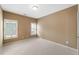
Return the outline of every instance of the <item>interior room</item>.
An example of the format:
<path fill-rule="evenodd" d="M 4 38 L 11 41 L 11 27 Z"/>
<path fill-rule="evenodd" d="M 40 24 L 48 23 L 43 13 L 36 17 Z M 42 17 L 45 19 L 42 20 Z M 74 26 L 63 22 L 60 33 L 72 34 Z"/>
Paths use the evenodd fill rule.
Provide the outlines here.
<path fill-rule="evenodd" d="M 79 5 L 73 4 L 0 4 L 0 54 L 3 55 L 78 55 L 78 51 L 79 47 L 78 48 L 79 42 L 79 28 L 78 24 L 79 20 L 78 21 L 79 17 Z"/>

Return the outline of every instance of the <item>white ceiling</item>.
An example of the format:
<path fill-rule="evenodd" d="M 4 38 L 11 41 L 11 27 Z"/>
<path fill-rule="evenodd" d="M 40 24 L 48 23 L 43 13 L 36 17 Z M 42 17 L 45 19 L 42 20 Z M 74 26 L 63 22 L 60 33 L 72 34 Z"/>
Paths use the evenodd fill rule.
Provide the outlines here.
<path fill-rule="evenodd" d="M 8 11 L 22 15 L 23 15 L 35 18 L 39 18 L 50 14 L 64 9 L 70 7 L 74 5 L 70 4 L 38 4 L 38 9 L 37 10 L 33 10 L 32 8 L 33 4 L 2 4 L 1 6 L 3 10 Z"/>

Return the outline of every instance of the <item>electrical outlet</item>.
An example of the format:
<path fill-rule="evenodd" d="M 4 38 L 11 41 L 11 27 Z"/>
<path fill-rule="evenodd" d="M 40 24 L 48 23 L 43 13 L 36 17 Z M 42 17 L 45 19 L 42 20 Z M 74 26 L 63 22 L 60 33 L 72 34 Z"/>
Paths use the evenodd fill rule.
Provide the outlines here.
<path fill-rule="evenodd" d="M 69 44 L 69 41 L 65 41 L 66 44 Z"/>

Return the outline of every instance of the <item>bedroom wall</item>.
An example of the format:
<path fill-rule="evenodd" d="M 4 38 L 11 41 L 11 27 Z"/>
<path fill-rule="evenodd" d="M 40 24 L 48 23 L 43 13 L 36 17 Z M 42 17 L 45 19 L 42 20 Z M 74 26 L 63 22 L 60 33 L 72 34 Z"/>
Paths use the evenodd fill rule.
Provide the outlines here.
<path fill-rule="evenodd" d="M 1 7 L 0 9 L 0 48 L 2 46 L 3 40 L 3 15 Z"/>
<path fill-rule="evenodd" d="M 4 19 L 11 19 L 9 20 L 13 19 L 11 20 L 17 20 L 18 22 L 18 38 L 16 38 L 4 40 L 4 43 L 9 41 L 13 41 L 23 39 L 29 38 L 30 37 L 31 29 L 31 22 L 36 22 L 36 20 L 32 18 L 20 15 L 9 12 L 3 11 Z"/>
<path fill-rule="evenodd" d="M 39 31 L 38 29 L 39 35 L 39 36 L 45 39 L 56 42 L 60 44 L 62 44 L 73 48 L 77 48 L 77 37 L 76 39 L 77 35 L 77 5 L 72 7 L 71 7 L 58 12 L 52 14 L 41 18 L 39 19 L 38 20 L 38 25 L 40 29 Z"/>
<path fill-rule="evenodd" d="M 79 38 L 79 6 L 78 4 L 78 8 L 77 19 L 77 35 Z"/>

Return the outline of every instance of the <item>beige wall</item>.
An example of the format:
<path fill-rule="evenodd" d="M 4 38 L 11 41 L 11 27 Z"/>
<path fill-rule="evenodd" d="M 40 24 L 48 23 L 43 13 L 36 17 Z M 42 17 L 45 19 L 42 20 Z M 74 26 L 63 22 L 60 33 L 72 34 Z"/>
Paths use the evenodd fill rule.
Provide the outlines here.
<path fill-rule="evenodd" d="M 15 40 L 25 39 L 29 37 L 30 37 L 31 29 L 31 22 L 36 22 L 36 20 L 32 18 L 19 15 L 12 13 L 4 11 L 3 13 L 4 17 L 4 19 L 8 19 L 17 20 L 18 22 L 18 38 L 14 38 L 13 40 L 9 39 L 11 40 L 6 40 L 3 42 L 14 41 L 12 40 L 16 41 Z"/>
<path fill-rule="evenodd" d="M 79 3 L 78 5 L 78 13 L 79 11 Z"/>
<path fill-rule="evenodd" d="M 0 7 L 0 46 L 2 46 L 3 40 L 3 18 L 2 9 Z"/>
<path fill-rule="evenodd" d="M 77 41 L 76 37 L 77 29 L 76 30 L 77 26 L 76 28 L 77 24 L 76 26 L 77 22 L 76 24 L 77 20 L 77 6 L 72 6 L 74 7 L 68 8 L 66 9 L 52 14 L 39 19 L 38 20 L 38 24 L 40 27 L 39 33 L 41 33 L 38 35 L 41 35 L 39 36 L 48 40 L 56 42 L 64 45 L 68 45 L 68 46 L 73 48 L 77 48 Z M 70 44 L 66 44 L 66 41 L 70 42 L 68 43 Z"/>
<path fill-rule="evenodd" d="M 79 6 L 78 4 L 78 8 L 77 19 L 77 35 L 79 38 Z"/>

